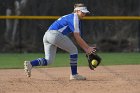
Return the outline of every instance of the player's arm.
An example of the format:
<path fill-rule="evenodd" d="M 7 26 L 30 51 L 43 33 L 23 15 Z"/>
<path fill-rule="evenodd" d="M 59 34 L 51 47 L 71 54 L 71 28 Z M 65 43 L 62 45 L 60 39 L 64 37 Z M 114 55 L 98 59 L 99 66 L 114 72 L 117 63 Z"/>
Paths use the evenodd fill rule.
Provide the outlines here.
<path fill-rule="evenodd" d="M 87 43 L 81 38 L 80 34 L 80 30 L 79 26 L 80 28 L 79 23 L 79 19 L 77 15 L 75 13 L 74 16 L 73 21 L 72 25 L 73 23 L 72 27 L 74 27 L 74 31 L 72 32 L 74 32 L 74 36 L 77 42 L 82 49 L 88 54 L 90 54 L 92 52 L 96 51 L 95 48 L 91 47 L 89 47 Z M 71 26 L 70 25 L 70 27 L 71 27 Z"/>
<path fill-rule="evenodd" d="M 92 53 L 90 52 L 95 52 L 96 51 L 94 47 L 92 47 L 88 46 L 88 45 L 81 37 L 79 32 L 76 32 L 75 31 L 74 36 L 76 40 L 76 41 L 81 48 L 88 54 Z"/>

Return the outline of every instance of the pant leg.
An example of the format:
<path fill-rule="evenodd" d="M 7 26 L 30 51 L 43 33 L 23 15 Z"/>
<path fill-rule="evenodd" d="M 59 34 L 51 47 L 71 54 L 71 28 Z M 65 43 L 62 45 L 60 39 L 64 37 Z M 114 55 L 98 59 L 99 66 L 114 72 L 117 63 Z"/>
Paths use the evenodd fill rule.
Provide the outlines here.
<path fill-rule="evenodd" d="M 57 48 L 56 46 L 47 42 L 44 42 L 44 46 L 45 58 L 39 58 L 31 61 L 31 65 L 34 66 L 46 66 L 54 62 L 55 57 Z"/>
<path fill-rule="evenodd" d="M 70 53 L 71 54 L 77 54 L 78 52 L 77 48 L 69 38 L 69 37 L 66 36 L 57 31 L 50 31 L 46 32 L 46 33 L 44 37 L 45 38 L 44 41 L 45 43 L 46 41 L 49 42 L 51 44 L 55 45 L 55 46 L 60 48 Z"/>
<path fill-rule="evenodd" d="M 57 47 L 56 46 L 46 42 L 45 44 L 44 42 L 44 46 L 45 58 L 48 62 L 48 64 L 49 64 L 53 63 L 55 58 Z"/>
<path fill-rule="evenodd" d="M 78 54 L 78 52 L 77 48 L 70 39 L 66 36 L 60 34 L 59 38 L 60 36 L 62 40 L 61 41 L 61 42 L 55 44 L 58 46 L 58 47 L 70 53 L 70 57 L 69 55 L 70 60 L 71 72 L 72 75 L 74 75 L 78 73 L 77 70 Z"/>
<path fill-rule="evenodd" d="M 71 73 L 73 75 L 77 74 L 77 64 L 78 56 L 78 52 L 77 48 L 70 39 L 66 36 L 57 31 L 49 31 L 45 34 L 47 35 L 43 37 L 45 37 L 44 42 L 47 42 L 52 44 L 55 45 L 55 46 L 60 48 L 70 53 L 70 59 Z M 45 55 L 48 56 L 52 56 L 50 55 Z"/>
<path fill-rule="evenodd" d="M 70 53 L 70 55 L 73 54 L 78 54 L 78 52 L 77 48 L 74 44 L 69 38 L 70 37 L 65 36 L 64 35 L 62 39 L 64 39 L 60 42 L 62 43 L 57 43 L 57 46 L 62 49 Z"/>

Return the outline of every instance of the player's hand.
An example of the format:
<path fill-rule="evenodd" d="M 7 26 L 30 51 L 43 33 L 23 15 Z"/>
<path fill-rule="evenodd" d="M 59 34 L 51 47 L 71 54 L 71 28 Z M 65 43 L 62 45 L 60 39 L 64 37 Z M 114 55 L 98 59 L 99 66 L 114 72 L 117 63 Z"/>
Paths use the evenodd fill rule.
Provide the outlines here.
<path fill-rule="evenodd" d="M 97 52 L 96 51 L 96 47 L 90 47 L 86 50 L 86 54 L 89 54 Z"/>

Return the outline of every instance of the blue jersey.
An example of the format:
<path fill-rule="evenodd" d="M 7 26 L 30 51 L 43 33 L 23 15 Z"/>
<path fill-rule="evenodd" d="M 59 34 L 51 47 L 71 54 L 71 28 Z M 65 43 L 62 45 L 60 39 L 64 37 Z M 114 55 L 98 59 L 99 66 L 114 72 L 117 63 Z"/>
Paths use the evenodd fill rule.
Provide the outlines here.
<path fill-rule="evenodd" d="M 66 35 L 72 32 L 79 32 L 80 34 L 80 22 L 77 14 L 75 13 L 71 13 L 73 14 L 69 14 L 61 17 L 57 20 L 50 26 L 48 30 L 56 30 L 60 32 L 64 35 Z"/>

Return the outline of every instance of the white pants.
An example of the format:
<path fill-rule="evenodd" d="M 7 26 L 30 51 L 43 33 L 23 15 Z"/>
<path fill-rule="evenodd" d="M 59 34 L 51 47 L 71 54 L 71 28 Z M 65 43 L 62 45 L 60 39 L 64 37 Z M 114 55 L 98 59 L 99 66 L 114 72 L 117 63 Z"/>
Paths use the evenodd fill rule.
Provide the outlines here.
<path fill-rule="evenodd" d="M 62 34 L 62 33 L 55 30 L 49 30 L 51 31 L 47 31 L 44 36 L 43 39 L 44 46 L 45 56 L 46 60 L 47 58 L 48 64 L 53 63 L 53 62 L 55 58 L 57 47 L 58 47 L 70 53 L 70 55 L 73 54 L 78 54 L 78 52 L 77 48 L 69 38 L 70 37 L 66 37 L 68 36 Z"/>

